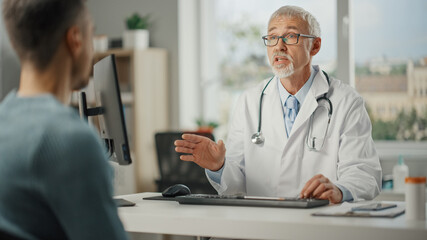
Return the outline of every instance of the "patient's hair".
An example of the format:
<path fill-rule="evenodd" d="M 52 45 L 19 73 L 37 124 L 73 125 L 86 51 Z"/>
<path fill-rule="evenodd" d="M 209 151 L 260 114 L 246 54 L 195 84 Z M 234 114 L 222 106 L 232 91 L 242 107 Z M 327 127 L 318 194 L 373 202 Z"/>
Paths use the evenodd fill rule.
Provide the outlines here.
<path fill-rule="evenodd" d="M 21 61 L 30 61 L 37 68 L 41 70 L 45 69 L 48 65 L 56 52 L 67 30 L 74 24 L 76 24 L 78 19 L 82 17 L 85 10 L 85 0 L 4 0 L 3 5 L 3 17 L 9 36 L 10 41 Z"/>

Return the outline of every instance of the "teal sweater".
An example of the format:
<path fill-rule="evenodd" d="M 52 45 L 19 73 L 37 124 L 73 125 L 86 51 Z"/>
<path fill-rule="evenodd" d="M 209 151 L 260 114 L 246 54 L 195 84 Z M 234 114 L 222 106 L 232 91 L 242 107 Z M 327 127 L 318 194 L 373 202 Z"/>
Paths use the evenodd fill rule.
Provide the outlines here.
<path fill-rule="evenodd" d="M 79 118 L 76 111 L 69 107 L 65 107 L 51 95 L 44 95 L 27 98 L 19 98 L 13 90 L 0 105 L 0 230 L 25 239 L 128 239 L 118 215 L 116 206 L 112 198 L 112 171 L 106 159 L 105 152 L 95 131 Z"/>

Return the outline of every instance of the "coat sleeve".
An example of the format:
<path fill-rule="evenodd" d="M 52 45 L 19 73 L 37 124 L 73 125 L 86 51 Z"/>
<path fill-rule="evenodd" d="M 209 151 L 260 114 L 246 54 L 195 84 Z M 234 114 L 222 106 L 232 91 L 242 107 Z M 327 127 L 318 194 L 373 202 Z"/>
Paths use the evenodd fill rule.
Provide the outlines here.
<path fill-rule="evenodd" d="M 231 194 L 246 193 L 245 167 L 244 148 L 244 136 L 245 138 L 244 129 L 244 116 L 246 116 L 246 107 L 244 94 L 239 98 L 234 111 L 232 117 L 226 144 L 226 157 L 220 183 L 217 183 L 208 177 L 209 180 L 213 187 L 217 190 L 219 194 Z"/>
<path fill-rule="evenodd" d="M 371 134 L 372 128 L 370 120 L 364 105 L 363 100 L 359 95 L 351 106 L 345 118 L 341 131 L 338 156 L 338 166 L 337 173 L 338 179 L 336 184 L 343 186 L 349 190 L 355 201 L 362 200 L 370 200 L 374 198 L 379 194 L 381 187 L 382 172 L 378 157 Z"/>

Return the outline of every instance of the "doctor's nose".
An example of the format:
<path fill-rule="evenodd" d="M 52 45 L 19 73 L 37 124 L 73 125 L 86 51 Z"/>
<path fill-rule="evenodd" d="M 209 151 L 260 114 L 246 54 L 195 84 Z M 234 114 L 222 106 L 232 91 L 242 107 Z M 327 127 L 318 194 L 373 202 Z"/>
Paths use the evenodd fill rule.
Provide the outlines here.
<path fill-rule="evenodd" d="M 278 51 L 287 51 L 287 45 L 285 43 L 283 38 L 280 38 L 276 45 L 274 47 L 275 49 L 273 50 Z"/>

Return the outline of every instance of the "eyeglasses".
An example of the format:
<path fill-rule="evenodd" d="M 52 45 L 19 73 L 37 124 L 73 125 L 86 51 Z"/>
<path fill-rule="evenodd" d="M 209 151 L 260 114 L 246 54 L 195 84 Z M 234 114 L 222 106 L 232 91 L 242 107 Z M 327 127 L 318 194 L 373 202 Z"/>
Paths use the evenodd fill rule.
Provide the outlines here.
<path fill-rule="evenodd" d="M 282 36 L 267 35 L 262 37 L 262 38 L 264 42 L 265 46 L 270 47 L 275 46 L 277 45 L 280 38 L 281 38 L 284 44 L 289 45 L 294 45 L 298 43 L 300 35 L 301 37 L 314 38 L 318 38 L 315 36 L 302 34 L 290 33 Z"/>

